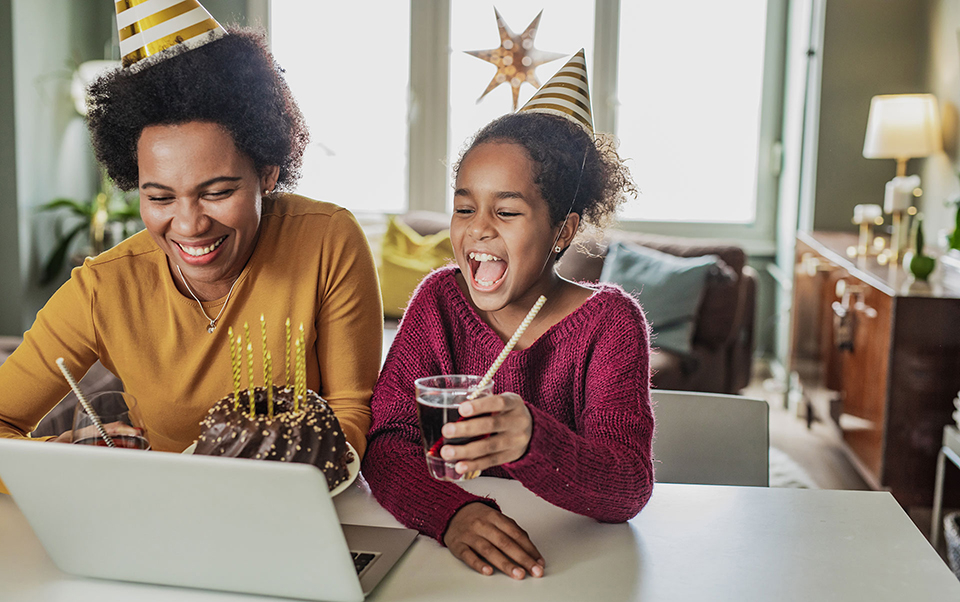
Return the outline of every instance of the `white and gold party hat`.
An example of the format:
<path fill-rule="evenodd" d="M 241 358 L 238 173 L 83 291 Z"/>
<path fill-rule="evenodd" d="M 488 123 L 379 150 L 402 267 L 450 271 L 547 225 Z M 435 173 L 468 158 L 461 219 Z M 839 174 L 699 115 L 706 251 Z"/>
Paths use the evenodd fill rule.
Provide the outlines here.
<path fill-rule="evenodd" d="M 592 134 L 594 133 L 584 50 L 580 49 L 549 81 L 548 80 L 518 112 L 539 112 L 556 114 L 572 119 Z"/>
<path fill-rule="evenodd" d="M 218 38 L 226 33 L 222 26 L 208 13 L 198 0 L 120 0 L 115 2 L 120 49 L 123 67 L 134 69 L 141 69 L 163 59 L 164 51 L 180 44 L 196 47 Z"/>

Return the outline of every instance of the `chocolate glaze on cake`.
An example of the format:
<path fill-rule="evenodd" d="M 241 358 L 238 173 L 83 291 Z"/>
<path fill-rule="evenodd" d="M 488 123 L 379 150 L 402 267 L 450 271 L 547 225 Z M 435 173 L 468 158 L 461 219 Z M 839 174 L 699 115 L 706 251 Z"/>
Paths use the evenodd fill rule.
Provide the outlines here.
<path fill-rule="evenodd" d="M 293 410 L 293 390 L 274 387 L 274 418 L 268 418 L 266 389 L 258 386 L 254 390 L 255 416 L 251 419 L 248 392 L 243 390 L 240 395 L 240 404 L 236 404 L 232 394 L 218 401 L 201 422 L 201 432 L 194 454 L 307 463 L 317 466 L 324 474 L 331 490 L 349 478 L 347 464 L 353 459 L 337 418 L 325 401 L 314 392 L 308 390 L 306 402 L 301 401 L 298 412 Z"/>

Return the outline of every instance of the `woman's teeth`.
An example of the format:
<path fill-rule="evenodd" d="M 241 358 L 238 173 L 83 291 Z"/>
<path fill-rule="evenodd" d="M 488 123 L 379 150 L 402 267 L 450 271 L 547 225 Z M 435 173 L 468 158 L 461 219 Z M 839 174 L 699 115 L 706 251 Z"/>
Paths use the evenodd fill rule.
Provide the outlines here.
<path fill-rule="evenodd" d="M 192 247 L 177 243 L 182 250 L 189 255 L 195 257 L 199 257 L 210 253 L 219 247 L 226 238 L 226 236 L 224 236 L 219 239 L 210 245 L 205 247 Z"/>

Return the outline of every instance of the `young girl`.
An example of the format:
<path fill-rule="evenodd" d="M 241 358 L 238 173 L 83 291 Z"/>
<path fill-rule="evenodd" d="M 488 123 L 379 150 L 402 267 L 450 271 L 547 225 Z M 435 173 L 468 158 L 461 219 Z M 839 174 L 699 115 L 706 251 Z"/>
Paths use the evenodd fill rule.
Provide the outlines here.
<path fill-rule="evenodd" d="M 636 515 L 649 499 L 654 481 L 650 446 L 654 424 L 649 398 L 648 328 L 639 305 L 618 287 L 604 284 L 587 286 L 562 279 L 554 268 L 584 221 L 600 226 L 635 187 L 608 138 L 596 140 L 571 118 L 536 112 L 519 112 L 494 121 L 479 132 L 457 165 L 451 234 L 457 265 L 437 270 L 421 282 L 408 307 L 372 398 L 373 420 L 363 471 L 377 500 L 401 522 L 437 539 L 473 569 L 490 576 L 494 567 L 515 578 L 543 575 L 544 560 L 525 532 L 500 512 L 494 500 L 477 497 L 452 483 L 433 480 L 426 471 L 415 405 L 414 379 L 441 374 L 484 374 L 540 295 L 548 300 L 494 377 L 496 394 L 462 404 L 460 415 L 475 418 L 445 425 L 444 438 L 490 436 L 461 446 L 444 445 L 440 456 L 455 463 L 459 474 L 482 469 L 484 475 L 515 479 L 539 496 L 562 508 L 607 522 L 623 522 Z"/>

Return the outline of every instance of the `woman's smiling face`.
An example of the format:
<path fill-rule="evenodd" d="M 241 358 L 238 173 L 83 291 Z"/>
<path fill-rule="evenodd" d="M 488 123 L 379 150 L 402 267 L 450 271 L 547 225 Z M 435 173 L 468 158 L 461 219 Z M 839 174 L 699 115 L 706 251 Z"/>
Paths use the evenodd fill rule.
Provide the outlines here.
<path fill-rule="evenodd" d="M 514 305 L 525 313 L 540 295 L 548 291 L 553 281 L 552 256 L 558 229 L 551 222 L 548 206 L 534 180 L 534 164 L 522 146 L 507 142 L 486 142 L 472 148 L 462 160 L 457 175 L 451 231 L 451 238 L 457 262 L 462 272 L 474 304 L 480 311 L 493 312 Z"/>
<path fill-rule="evenodd" d="M 272 189 L 276 183 L 279 168 L 269 168 L 259 175 L 251 159 L 238 151 L 230 134 L 219 125 L 206 122 L 189 122 L 183 124 L 149 126 L 143 130 L 137 148 L 141 215 L 147 230 L 166 255 L 172 272 L 179 267 L 192 288 L 201 298 L 214 299 L 225 295 L 246 264 L 256 243 L 261 217 L 261 191 Z"/>

